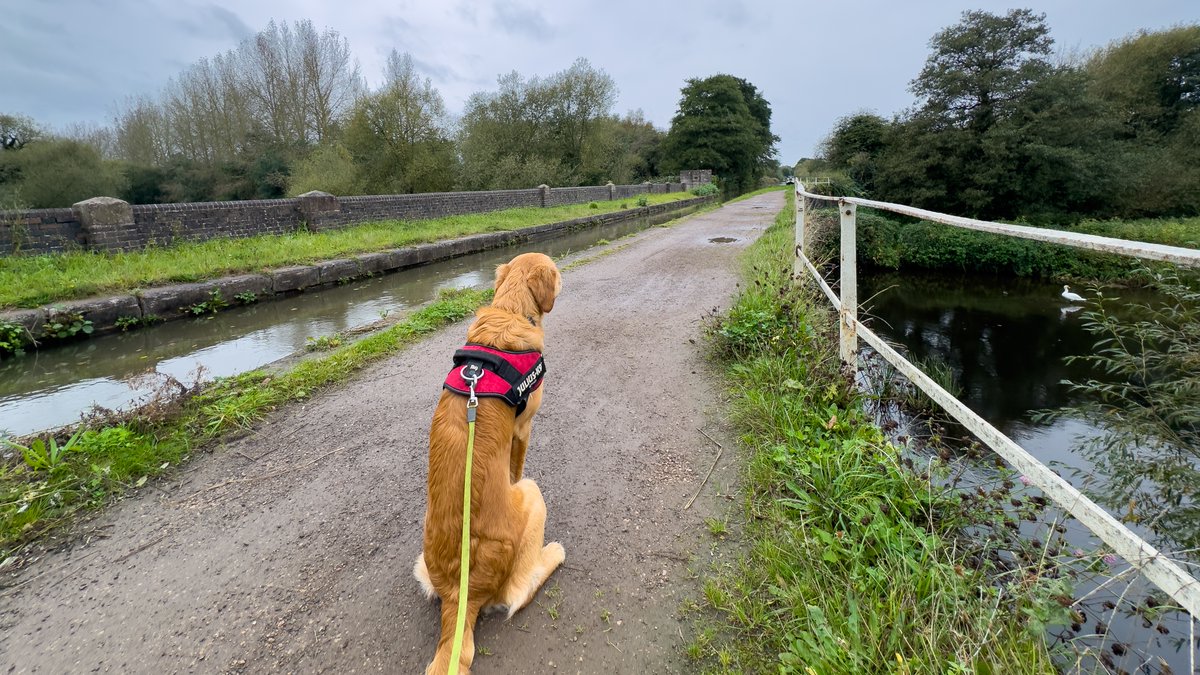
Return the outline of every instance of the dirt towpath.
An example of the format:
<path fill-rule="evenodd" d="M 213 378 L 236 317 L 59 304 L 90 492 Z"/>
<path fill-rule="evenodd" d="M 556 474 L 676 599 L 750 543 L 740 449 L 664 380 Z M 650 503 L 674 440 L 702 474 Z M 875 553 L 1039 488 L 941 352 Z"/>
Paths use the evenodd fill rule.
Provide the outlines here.
<path fill-rule="evenodd" d="M 438 627 L 436 606 L 423 600 L 410 571 L 421 542 L 428 426 L 451 355 L 465 337 L 464 321 L 359 374 L 350 382 L 278 412 L 246 436 L 193 461 L 184 473 L 124 501 L 86 525 L 75 543 L 5 580 L 0 596 L 0 673 L 421 672 L 434 652 Z M 638 235 L 617 251 L 564 273 L 562 296 L 546 322 L 547 393 L 533 431 L 525 474 L 538 482 L 548 505 L 546 538 L 562 542 L 568 556 L 531 605 L 507 622 L 497 615 L 480 618 L 476 673 L 654 673 L 691 671 L 683 650 L 692 635 L 678 611 L 684 598 L 699 592 L 694 572 L 705 570 L 714 554 L 705 517 L 725 518 L 741 506 L 730 494 L 737 472 L 731 440 L 723 428 L 721 394 L 699 344 L 704 313 L 727 306 L 737 287 L 737 254 L 767 226 L 783 204 L 783 193 L 770 193 Z M 726 447 L 711 479 L 700 485 L 718 453 L 717 441 Z"/>

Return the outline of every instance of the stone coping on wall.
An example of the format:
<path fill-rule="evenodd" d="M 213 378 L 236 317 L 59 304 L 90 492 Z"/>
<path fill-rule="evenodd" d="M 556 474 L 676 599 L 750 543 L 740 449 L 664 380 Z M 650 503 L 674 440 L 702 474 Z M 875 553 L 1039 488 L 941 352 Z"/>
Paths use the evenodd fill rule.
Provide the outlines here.
<path fill-rule="evenodd" d="M 564 231 L 671 214 L 714 201 L 716 197 L 699 197 L 507 231 L 477 234 L 459 238 L 329 260 L 309 265 L 287 266 L 260 273 L 241 274 L 197 282 L 154 287 L 135 293 L 52 303 L 35 309 L 0 311 L 0 320 L 22 325 L 33 335 L 41 335 L 43 325 L 57 313 L 77 314 L 92 322 L 93 334 L 111 333 L 121 329 L 121 323 L 132 323 L 125 328 L 145 325 L 149 322 L 179 319 L 195 316 L 193 309 L 212 301 L 216 292 L 227 307 L 208 307 L 212 311 L 242 305 L 237 299 L 238 294 L 253 293 L 257 300 L 264 300 L 372 275 L 405 269 L 481 251 L 545 239 Z"/>

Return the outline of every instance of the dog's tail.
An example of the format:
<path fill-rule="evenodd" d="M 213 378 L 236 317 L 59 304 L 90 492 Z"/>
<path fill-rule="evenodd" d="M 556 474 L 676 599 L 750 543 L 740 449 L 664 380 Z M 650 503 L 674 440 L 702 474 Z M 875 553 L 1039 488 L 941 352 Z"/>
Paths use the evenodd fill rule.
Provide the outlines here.
<path fill-rule="evenodd" d="M 426 675 L 445 675 L 449 670 L 454 641 L 458 606 L 457 598 L 452 599 L 443 599 L 441 606 L 441 633 L 435 657 L 426 670 Z M 462 647 L 460 652 L 458 674 L 469 675 L 475 649 L 473 637 L 474 627 L 481 608 L 480 604 L 468 601 L 465 625 L 462 637 Z"/>

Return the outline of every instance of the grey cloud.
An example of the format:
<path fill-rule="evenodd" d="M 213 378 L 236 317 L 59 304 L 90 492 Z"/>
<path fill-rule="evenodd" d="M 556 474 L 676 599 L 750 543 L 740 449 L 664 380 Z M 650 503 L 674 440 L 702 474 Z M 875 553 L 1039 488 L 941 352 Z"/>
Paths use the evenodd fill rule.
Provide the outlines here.
<path fill-rule="evenodd" d="M 515 3 L 506 0 L 497 3 L 495 9 L 496 19 L 495 24 L 505 32 L 516 35 L 523 35 L 535 38 L 544 39 L 552 36 L 552 31 L 549 24 L 538 10 L 519 6 Z"/>
<path fill-rule="evenodd" d="M 210 4 L 200 9 L 196 14 L 178 18 L 174 22 L 186 34 L 192 37 L 204 39 L 223 39 L 231 37 L 236 43 L 256 33 L 232 11 L 216 5 Z"/>

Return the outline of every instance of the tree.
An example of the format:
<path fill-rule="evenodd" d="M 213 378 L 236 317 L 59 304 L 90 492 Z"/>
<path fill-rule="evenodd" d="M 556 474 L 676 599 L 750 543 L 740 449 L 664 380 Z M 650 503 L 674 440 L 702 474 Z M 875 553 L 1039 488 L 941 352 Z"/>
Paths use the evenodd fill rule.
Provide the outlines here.
<path fill-rule="evenodd" d="M 1061 165 L 1063 142 L 1042 135 L 1046 146 L 1033 152 L 1026 142 L 1029 135 L 1066 109 L 1046 97 L 1061 90 L 1042 85 L 1057 72 L 1046 59 L 1053 43 L 1042 15 L 1020 8 L 1002 16 L 980 11 L 965 11 L 960 22 L 937 33 L 930 42 L 932 52 L 920 74 L 911 82 L 911 90 L 919 97 L 918 106 L 889 126 L 884 136 L 884 147 L 873 164 L 875 194 L 881 199 L 906 202 L 931 209 L 986 218 L 1012 217 L 1021 211 L 1020 184 L 1033 164 L 1058 152 L 1058 158 L 1050 164 Z"/>
<path fill-rule="evenodd" d="M 726 182 L 726 193 L 737 194 L 756 187 L 759 173 L 774 153 L 774 144 L 778 139 L 770 131 L 770 106 L 753 85 L 737 77 L 721 74 L 702 79 L 689 79 L 683 89 L 680 104 L 664 143 L 665 165 L 674 171 L 690 168 L 709 168 Z"/>
<path fill-rule="evenodd" d="M 1053 69 L 1044 57 L 1050 54 L 1052 43 L 1044 14 L 1035 14 L 1029 9 L 1014 9 L 1002 17 L 982 11 L 965 11 L 960 22 L 937 33 L 929 43 L 933 51 L 921 72 L 911 85 L 912 92 L 925 100 L 925 113 L 955 126 L 970 128 L 977 137 L 1007 114 L 1021 95 Z"/>
<path fill-rule="evenodd" d="M 599 184 L 610 180 L 617 184 L 628 184 L 644 182 L 660 175 L 659 165 L 661 144 L 665 134 L 644 118 L 641 109 L 627 113 L 624 117 L 608 116 L 597 121 L 583 147 L 580 168 L 578 172 L 579 182 L 583 184 Z"/>
<path fill-rule="evenodd" d="M 1112 153 L 1120 158 L 1121 180 L 1114 190 L 1121 208 L 1118 215 L 1194 215 L 1200 213 L 1200 96 L 1200 24 L 1153 33 L 1141 33 L 1113 44 L 1097 53 L 1084 67 L 1091 78 L 1090 94 L 1108 104 L 1107 113 L 1119 127 L 1121 143 Z"/>
<path fill-rule="evenodd" d="M 1093 80 L 1093 91 L 1100 97 L 1109 102 L 1131 136 L 1170 135 L 1200 106 L 1200 25 L 1191 25 L 1154 33 L 1142 32 L 1112 44 L 1096 53 L 1085 66 Z"/>
<path fill-rule="evenodd" d="M 35 140 L 41 137 L 43 133 L 36 123 L 29 117 L 14 115 L 0 114 L 0 151 L 19 150 L 31 141 Z"/>
<path fill-rule="evenodd" d="M 829 135 L 822 143 L 821 155 L 836 169 L 842 170 L 864 190 L 870 192 L 874 190 L 878 159 L 884 148 L 884 139 L 888 129 L 888 122 L 874 113 L 861 112 L 856 114 L 840 118 Z"/>
<path fill-rule="evenodd" d="M 460 148 L 463 159 L 463 185 L 471 189 L 531 187 L 541 183 L 553 185 L 578 185 L 584 180 L 585 156 L 603 143 L 604 125 L 616 96 L 616 85 L 604 71 L 593 68 L 586 59 L 578 59 L 568 69 L 545 78 L 535 77 L 527 80 L 515 71 L 499 78 L 497 92 L 476 92 L 467 101 L 461 123 Z"/>
<path fill-rule="evenodd" d="M 350 116 L 344 137 L 344 144 L 357 166 L 356 188 L 374 194 L 443 191 L 451 188 L 455 182 L 456 160 L 449 135 L 447 114 L 440 94 L 427 77 L 423 81 L 415 71 L 411 57 L 392 50 L 385 69 L 386 80 L 382 88 L 361 98 Z"/>

